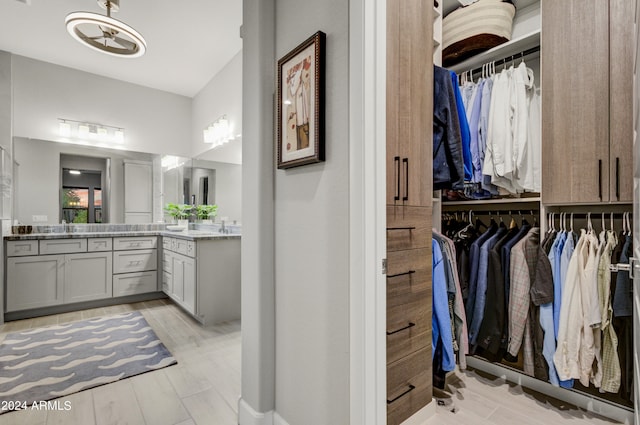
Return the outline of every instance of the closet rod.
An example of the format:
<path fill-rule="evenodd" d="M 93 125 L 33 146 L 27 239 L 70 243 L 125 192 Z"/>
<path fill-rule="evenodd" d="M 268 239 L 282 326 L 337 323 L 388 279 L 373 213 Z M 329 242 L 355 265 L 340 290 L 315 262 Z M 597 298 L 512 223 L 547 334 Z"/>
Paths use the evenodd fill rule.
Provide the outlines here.
<path fill-rule="evenodd" d="M 540 46 L 536 46 L 531 48 L 530 48 L 515 54 L 507 56 L 501 59 L 493 61 L 488 61 L 485 63 L 491 63 L 497 66 L 513 61 L 519 58 L 523 58 L 532 54 L 536 53 L 540 51 Z M 471 70 L 471 74 L 482 73 L 482 67 L 479 67 Z M 465 72 L 469 72 L 469 70 L 462 72 L 458 73 L 459 76 Z"/>

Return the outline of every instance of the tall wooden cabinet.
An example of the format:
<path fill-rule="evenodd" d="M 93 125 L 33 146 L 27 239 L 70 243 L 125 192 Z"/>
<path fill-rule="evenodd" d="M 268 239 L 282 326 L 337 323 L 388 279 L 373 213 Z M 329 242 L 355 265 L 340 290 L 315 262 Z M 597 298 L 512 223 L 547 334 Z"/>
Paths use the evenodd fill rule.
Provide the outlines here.
<path fill-rule="evenodd" d="M 387 0 L 387 88 L 386 93 L 387 115 L 387 319 L 387 421 L 389 425 L 399 424 L 428 404 L 432 396 L 431 339 L 431 241 L 433 70 L 432 49 L 432 24 L 433 2 L 417 0 Z"/>
<path fill-rule="evenodd" d="M 542 202 L 548 204 L 632 202 L 632 98 L 628 83 L 633 76 L 631 41 L 633 26 L 632 0 L 542 0 L 541 62 L 542 98 Z"/>

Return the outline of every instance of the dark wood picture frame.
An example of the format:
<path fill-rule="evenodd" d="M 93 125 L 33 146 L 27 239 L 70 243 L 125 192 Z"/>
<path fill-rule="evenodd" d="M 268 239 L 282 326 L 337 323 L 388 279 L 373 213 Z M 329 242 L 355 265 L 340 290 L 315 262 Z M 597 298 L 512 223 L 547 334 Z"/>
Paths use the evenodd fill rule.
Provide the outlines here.
<path fill-rule="evenodd" d="M 277 66 L 277 169 L 283 169 L 321 162 L 325 160 L 325 116 L 324 112 L 325 102 L 325 54 L 326 34 L 318 31 L 279 60 Z"/>

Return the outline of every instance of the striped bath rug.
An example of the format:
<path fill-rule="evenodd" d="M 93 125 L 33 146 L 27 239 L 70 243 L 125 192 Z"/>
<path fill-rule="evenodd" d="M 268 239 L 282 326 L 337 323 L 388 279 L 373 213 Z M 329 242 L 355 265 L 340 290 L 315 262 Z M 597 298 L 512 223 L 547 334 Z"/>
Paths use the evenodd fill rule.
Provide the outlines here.
<path fill-rule="evenodd" d="M 111 316 L 23 331 L 7 334 L 0 347 L 0 414 L 13 410 L 29 408 L 36 404 L 125 378 L 172 365 L 178 363 L 138 311 Z"/>

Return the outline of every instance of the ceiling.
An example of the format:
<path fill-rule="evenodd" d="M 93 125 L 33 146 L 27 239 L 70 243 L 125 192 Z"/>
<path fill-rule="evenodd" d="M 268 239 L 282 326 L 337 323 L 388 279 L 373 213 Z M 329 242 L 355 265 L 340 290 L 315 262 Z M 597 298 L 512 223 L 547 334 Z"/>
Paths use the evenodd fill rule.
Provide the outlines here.
<path fill-rule="evenodd" d="M 240 27 L 242 23 L 242 0 L 120 0 L 120 11 L 111 16 L 128 24 L 142 34 L 147 42 L 147 53 L 142 57 L 133 59 L 113 57 L 92 50 L 80 44 L 67 33 L 64 22 L 66 14 L 76 11 L 84 11 L 106 14 L 98 5 L 96 0 L 1 0 L 0 5 L 0 50 L 96 74 L 190 97 L 195 96 L 217 72 L 223 68 L 242 47 L 240 36 Z"/>

